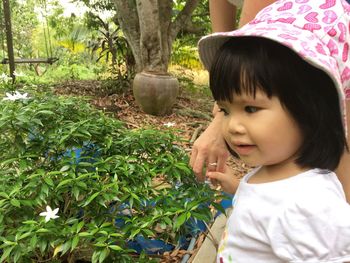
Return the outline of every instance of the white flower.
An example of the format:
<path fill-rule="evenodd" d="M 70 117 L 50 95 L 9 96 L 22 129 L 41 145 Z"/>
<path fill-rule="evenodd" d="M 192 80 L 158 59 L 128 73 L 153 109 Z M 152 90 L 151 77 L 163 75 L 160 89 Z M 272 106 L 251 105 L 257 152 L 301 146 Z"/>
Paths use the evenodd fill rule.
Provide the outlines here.
<path fill-rule="evenodd" d="M 0 76 L 0 80 L 5 83 L 9 82 L 9 81 L 13 79 L 4 73 L 3 72 Z"/>
<path fill-rule="evenodd" d="M 168 127 L 172 127 L 176 124 L 173 122 L 169 122 L 162 125 L 164 125 L 164 126 Z"/>
<path fill-rule="evenodd" d="M 55 208 L 57 209 L 52 210 L 50 206 L 46 206 L 46 212 L 42 212 L 38 215 L 43 216 L 45 216 L 45 221 L 47 222 L 51 219 L 55 219 L 59 217 L 59 216 L 55 215 L 58 213 L 59 209 L 60 208 Z"/>
<path fill-rule="evenodd" d="M 12 101 L 24 99 L 28 99 L 28 95 L 27 93 L 21 94 L 21 93 L 17 91 L 13 94 L 9 93 L 6 93 L 6 97 L 3 98 L 3 100 L 8 100 Z"/>
<path fill-rule="evenodd" d="M 15 71 L 13 72 L 14 76 L 18 77 L 22 77 L 25 76 L 24 73 L 20 72 L 17 72 Z"/>

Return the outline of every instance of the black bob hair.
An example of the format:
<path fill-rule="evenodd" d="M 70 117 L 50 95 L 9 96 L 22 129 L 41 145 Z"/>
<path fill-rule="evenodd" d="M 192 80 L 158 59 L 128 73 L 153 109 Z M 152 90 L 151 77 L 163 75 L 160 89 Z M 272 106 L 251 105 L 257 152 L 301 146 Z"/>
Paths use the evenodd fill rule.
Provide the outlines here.
<path fill-rule="evenodd" d="M 245 36 L 245 37 L 233 38 L 224 43 L 216 55 L 210 69 L 210 87 L 215 101 L 227 101 L 232 102 L 235 94 L 247 93 L 254 96 L 257 89 L 263 92 L 270 98 L 274 96 L 278 97 L 284 109 L 288 111 L 298 124 L 304 137 L 303 143 L 298 152 L 296 163 L 301 167 L 335 170 L 345 149 L 348 149 L 345 135 L 337 90 L 333 81 L 326 73 L 304 61 L 301 57 L 289 48 L 267 38 Z"/>

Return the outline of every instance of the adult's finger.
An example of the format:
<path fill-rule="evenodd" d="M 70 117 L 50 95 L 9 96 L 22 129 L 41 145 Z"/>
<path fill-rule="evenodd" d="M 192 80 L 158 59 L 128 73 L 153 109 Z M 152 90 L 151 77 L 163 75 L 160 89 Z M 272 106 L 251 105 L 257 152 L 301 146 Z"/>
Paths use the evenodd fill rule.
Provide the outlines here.
<path fill-rule="evenodd" d="M 192 168 L 196 176 L 199 181 L 204 181 L 205 177 L 204 173 L 203 175 L 203 170 L 206 158 L 206 155 L 200 153 L 200 152 L 198 153 L 197 154 L 195 160 L 193 162 Z"/>
<path fill-rule="evenodd" d="M 192 168 L 193 168 L 198 152 L 199 151 L 195 148 L 192 148 L 190 159 L 190 162 L 189 163 Z"/>
<path fill-rule="evenodd" d="M 228 158 L 229 154 L 227 151 L 226 153 L 218 156 L 217 163 L 216 171 L 224 173 L 225 172 L 226 162 Z"/>
<path fill-rule="evenodd" d="M 206 173 L 214 171 L 217 171 L 217 167 L 218 163 L 217 162 L 218 156 L 214 155 L 210 155 L 207 160 L 206 167 L 207 167 L 206 172 Z"/>

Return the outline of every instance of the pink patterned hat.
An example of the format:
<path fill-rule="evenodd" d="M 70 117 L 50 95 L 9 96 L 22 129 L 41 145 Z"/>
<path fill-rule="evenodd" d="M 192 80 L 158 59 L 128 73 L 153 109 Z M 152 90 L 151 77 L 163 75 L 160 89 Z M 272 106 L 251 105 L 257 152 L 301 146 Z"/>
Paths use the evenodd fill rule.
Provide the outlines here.
<path fill-rule="evenodd" d="M 312 65 L 326 72 L 334 81 L 338 90 L 339 96 L 342 102 L 341 108 L 345 119 L 345 114 L 344 105 L 345 99 L 350 99 L 350 0 L 279 0 L 260 11 L 252 21 L 238 30 L 227 32 L 216 33 L 203 37 L 199 42 L 198 47 L 200 59 L 206 68 L 209 69 L 216 53 L 221 46 L 229 39 L 234 37 L 249 36 L 264 37 L 278 42 L 290 48 L 296 52 L 306 61 Z"/>

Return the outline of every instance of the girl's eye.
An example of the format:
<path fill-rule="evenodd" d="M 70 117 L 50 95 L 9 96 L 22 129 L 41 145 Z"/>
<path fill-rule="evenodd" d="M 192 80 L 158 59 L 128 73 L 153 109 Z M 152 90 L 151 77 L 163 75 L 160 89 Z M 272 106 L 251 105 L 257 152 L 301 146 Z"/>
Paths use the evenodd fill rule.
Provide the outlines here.
<path fill-rule="evenodd" d="M 226 116 L 228 115 L 228 112 L 223 108 L 219 108 L 219 112 L 223 112 L 225 117 Z"/>
<path fill-rule="evenodd" d="M 260 109 L 258 107 L 252 106 L 247 106 L 244 108 L 247 113 L 254 113 L 258 111 Z"/>

